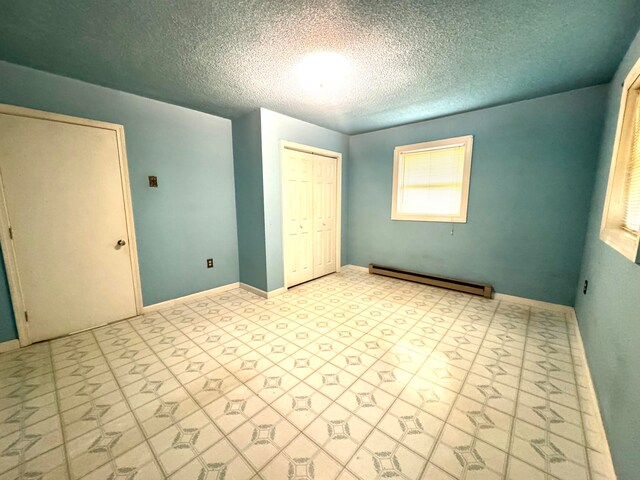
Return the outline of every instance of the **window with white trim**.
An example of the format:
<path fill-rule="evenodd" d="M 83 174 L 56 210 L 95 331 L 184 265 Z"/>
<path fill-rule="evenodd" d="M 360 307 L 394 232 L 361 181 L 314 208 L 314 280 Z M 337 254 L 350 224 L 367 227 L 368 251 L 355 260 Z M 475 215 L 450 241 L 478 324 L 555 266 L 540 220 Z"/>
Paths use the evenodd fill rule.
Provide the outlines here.
<path fill-rule="evenodd" d="M 473 136 L 466 136 L 397 147 L 394 152 L 394 163 L 392 209 L 391 219 L 399 220 L 466 223 L 467 219 L 467 212 L 473 140 Z"/>
<path fill-rule="evenodd" d="M 602 222 L 600 238 L 606 243 L 632 261 L 640 264 L 640 254 L 639 250 L 640 238 L 640 60 L 631 71 L 623 85 L 622 98 L 607 192 Z"/>
<path fill-rule="evenodd" d="M 624 192 L 624 197 L 625 211 L 623 221 L 624 228 L 638 236 L 640 232 L 640 103 L 638 93 L 636 90 L 633 137 L 630 157 L 628 161 Z"/>

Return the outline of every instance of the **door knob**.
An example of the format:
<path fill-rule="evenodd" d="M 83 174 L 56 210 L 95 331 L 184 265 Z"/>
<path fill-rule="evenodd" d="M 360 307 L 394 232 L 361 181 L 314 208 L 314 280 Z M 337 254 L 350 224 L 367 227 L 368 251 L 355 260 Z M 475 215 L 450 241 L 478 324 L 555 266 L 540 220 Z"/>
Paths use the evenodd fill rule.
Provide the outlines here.
<path fill-rule="evenodd" d="M 126 245 L 126 242 L 124 240 L 120 240 L 116 243 L 118 244 L 116 245 L 121 247 Z"/>

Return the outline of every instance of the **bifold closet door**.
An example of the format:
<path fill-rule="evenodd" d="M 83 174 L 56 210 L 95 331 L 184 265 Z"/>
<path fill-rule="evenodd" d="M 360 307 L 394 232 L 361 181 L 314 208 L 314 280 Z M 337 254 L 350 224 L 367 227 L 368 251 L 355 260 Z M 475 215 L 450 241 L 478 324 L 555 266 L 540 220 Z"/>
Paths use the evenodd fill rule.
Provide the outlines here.
<path fill-rule="evenodd" d="M 336 271 L 336 205 L 337 201 L 336 178 L 336 159 L 287 149 L 283 158 L 284 232 L 284 251 L 287 288 Z"/>
<path fill-rule="evenodd" d="M 313 209 L 314 215 L 314 233 L 313 254 L 314 258 L 313 271 L 313 277 L 316 278 L 336 271 L 336 163 L 336 159 L 314 155 L 314 187 L 313 191 L 314 195 Z"/>
<path fill-rule="evenodd" d="M 13 238 L 12 243 L 22 299 L 28 315 L 28 333 L 31 342 L 52 338 L 136 315 L 137 310 L 121 168 L 118 137 L 115 130 L 3 113 L 0 117 L 0 173 L 5 204 Z"/>
<path fill-rule="evenodd" d="M 285 266 L 287 273 L 287 287 L 308 281 L 313 279 L 313 183 L 314 161 L 313 155 L 305 153 L 286 149 L 284 159 L 284 206 L 283 211 L 285 226 L 285 239 L 284 246 Z"/>

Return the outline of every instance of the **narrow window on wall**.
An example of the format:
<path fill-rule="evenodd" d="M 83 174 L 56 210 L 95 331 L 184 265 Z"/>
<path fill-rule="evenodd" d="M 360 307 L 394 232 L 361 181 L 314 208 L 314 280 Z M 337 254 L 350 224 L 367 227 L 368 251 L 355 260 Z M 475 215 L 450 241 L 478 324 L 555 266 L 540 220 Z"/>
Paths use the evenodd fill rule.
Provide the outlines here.
<path fill-rule="evenodd" d="M 640 264 L 639 244 L 640 240 L 640 59 L 631 71 L 623 85 L 620 110 L 603 216 L 600 237 L 604 242 L 629 259 Z"/>
<path fill-rule="evenodd" d="M 394 154 L 393 194 L 391 219 L 399 220 L 466 223 L 471 164 L 473 136 L 466 136 L 430 142 L 396 147 Z"/>
<path fill-rule="evenodd" d="M 626 177 L 624 197 L 625 210 L 623 226 L 630 232 L 636 235 L 640 234 L 640 100 L 636 94 L 633 136 L 631 154 L 629 159 Z"/>

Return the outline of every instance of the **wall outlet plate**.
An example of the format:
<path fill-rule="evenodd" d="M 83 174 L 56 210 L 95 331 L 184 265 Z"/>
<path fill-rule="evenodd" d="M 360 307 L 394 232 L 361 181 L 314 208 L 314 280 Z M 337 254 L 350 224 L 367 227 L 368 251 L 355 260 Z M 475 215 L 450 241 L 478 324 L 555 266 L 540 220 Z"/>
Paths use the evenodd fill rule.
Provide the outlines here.
<path fill-rule="evenodd" d="M 214 260 L 212 259 L 207 259 L 207 268 L 213 268 L 214 264 Z"/>

